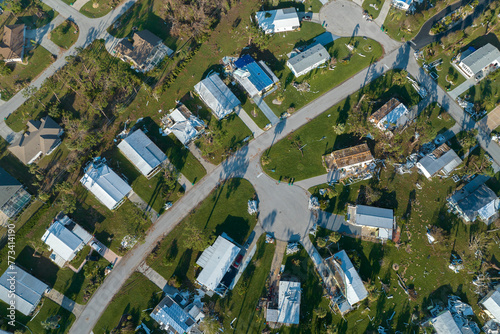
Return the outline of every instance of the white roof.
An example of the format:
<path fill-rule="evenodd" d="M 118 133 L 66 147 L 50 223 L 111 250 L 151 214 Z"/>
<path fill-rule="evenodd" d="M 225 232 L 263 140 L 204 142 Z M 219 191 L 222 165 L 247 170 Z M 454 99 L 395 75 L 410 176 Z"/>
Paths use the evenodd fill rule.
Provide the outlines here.
<path fill-rule="evenodd" d="M 127 157 L 143 175 L 147 176 L 157 167 L 167 159 L 166 155 L 146 136 L 142 130 L 138 129 L 121 141 L 118 147 L 123 154 Z"/>
<path fill-rule="evenodd" d="M 497 285 L 496 289 L 487 294 L 480 303 L 492 314 L 496 321 L 500 322 L 500 285 Z"/>
<path fill-rule="evenodd" d="M 383 125 L 386 129 L 399 126 L 398 121 L 403 115 L 405 115 L 409 113 L 409 111 L 407 108 L 403 103 L 399 103 L 399 105 L 382 118 L 379 123 Z"/>
<path fill-rule="evenodd" d="M 6 280 L 11 278 L 15 278 L 15 309 L 27 316 L 35 309 L 44 293 L 49 288 L 46 284 L 26 272 L 15 265 L 10 265 L 0 278 L 0 299 L 9 304 L 11 298 L 9 298 L 10 288 L 10 282 Z"/>
<path fill-rule="evenodd" d="M 73 259 L 77 251 L 81 249 L 84 245 L 84 241 L 58 221 L 56 221 L 49 227 L 42 237 L 42 241 L 49 246 L 51 250 L 66 261 Z"/>
<path fill-rule="evenodd" d="M 432 177 L 437 173 L 442 170 L 447 175 L 451 173 L 456 167 L 462 163 L 462 160 L 458 156 L 453 149 L 450 148 L 449 150 L 436 159 L 433 153 L 427 155 L 418 161 L 417 166 L 420 169 L 424 170 Z"/>
<path fill-rule="evenodd" d="M 359 225 L 380 228 L 392 229 L 394 224 L 393 210 L 389 209 L 375 207 L 363 205 L 356 205 L 356 224 Z"/>
<path fill-rule="evenodd" d="M 461 330 L 456 323 L 450 311 L 446 311 L 431 320 L 431 322 L 437 334 L 462 334 Z"/>
<path fill-rule="evenodd" d="M 195 127 L 204 127 L 204 123 L 200 119 L 195 116 L 191 115 L 189 119 L 187 118 L 176 108 L 169 116 L 174 122 L 174 123 L 169 129 L 178 139 L 182 144 L 186 145 L 193 139 L 198 136 L 199 132 Z"/>
<path fill-rule="evenodd" d="M 295 8 L 291 7 L 292 8 L 278 9 L 277 10 L 261 11 L 256 13 L 256 18 L 261 29 L 268 33 L 290 30 L 300 27 L 300 22 Z"/>
<path fill-rule="evenodd" d="M 240 251 L 240 248 L 227 239 L 222 236 L 218 236 L 218 237 L 212 246 L 208 247 L 202 254 L 196 263 L 203 269 L 197 278 L 198 283 L 204 286 L 208 289 L 214 291 L 217 287 L 237 256 Z"/>
<path fill-rule="evenodd" d="M 462 60 L 462 63 L 469 67 L 472 72 L 476 73 L 480 71 L 487 66 L 494 62 L 500 62 L 500 51 L 495 47 L 491 44 L 488 43 L 475 51 Z"/>
<path fill-rule="evenodd" d="M 87 167 L 84 175 L 80 181 L 84 186 L 86 188 L 94 194 L 101 203 L 105 205 L 108 209 L 112 210 L 119 204 L 121 200 L 131 192 L 132 188 L 103 162 L 97 163 L 92 162 Z"/>
<path fill-rule="evenodd" d="M 330 56 L 328 52 L 322 45 L 318 43 L 303 51 L 297 54 L 291 58 L 287 61 L 287 65 L 294 71 L 296 75 L 300 75 L 308 73 L 304 71 L 310 70 L 329 60 Z"/>
<path fill-rule="evenodd" d="M 300 282 L 280 281 L 279 286 L 278 317 L 277 322 L 288 324 L 299 324 L 300 313 L 301 291 L 301 286 Z"/>
<path fill-rule="evenodd" d="M 212 111 L 218 119 L 222 119 L 231 113 L 240 103 L 238 99 L 224 83 L 220 78 L 218 74 L 214 73 L 201 81 L 194 86 L 196 92 L 204 102 Z"/>
<path fill-rule="evenodd" d="M 360 277 L 349 258 L 344 249 L 334 255 L 334 259 L 340 260 L 340 266 L 342 270 L 342 277 L 346 288 L 345 295 L 347 300 L 351 306 L 367 298 L 368 294 L 367 290 L 366 290 Z"/>

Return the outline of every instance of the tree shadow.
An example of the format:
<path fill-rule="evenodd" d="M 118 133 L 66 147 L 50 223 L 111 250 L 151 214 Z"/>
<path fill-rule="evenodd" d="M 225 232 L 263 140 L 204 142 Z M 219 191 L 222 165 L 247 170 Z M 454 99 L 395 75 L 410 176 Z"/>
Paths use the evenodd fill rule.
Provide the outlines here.
<path fill-rule="evenodd" d="M 181 281 L 183 286 L 192 286 L 193 284 L 187 276 L 188 271 L 191 267 L 191 261 L 193 250 L 191 249 L 186 249 L 183 254 L 182 254 L 174 271 L 173 276 L 177 277 Z"/>
<path fill-rule="evenodd" d="M 250 229 L 250 225 L 248 220 L 242 217 L 233 216 L 229 214 L 224 221 L 216 227 L 215 232 L 216 235 L 220 235 L 224 232 L 232 238 L 236 243 L 243 244 L 245 240 L 244 239 Z"/>
<path fill-rule="evenodd" d="M 57 274 L 60 269 L 57 265 L 48 258 L 43 256 L 37 257 L 33 256 L 34 252 L 33 248 L 29 246 L 25 246 L 16 258 L 15 262 L 22 268 L 23 268 L 29 273 L 36 277 L 50 286 L 54 285 L 57 279 Z"/>

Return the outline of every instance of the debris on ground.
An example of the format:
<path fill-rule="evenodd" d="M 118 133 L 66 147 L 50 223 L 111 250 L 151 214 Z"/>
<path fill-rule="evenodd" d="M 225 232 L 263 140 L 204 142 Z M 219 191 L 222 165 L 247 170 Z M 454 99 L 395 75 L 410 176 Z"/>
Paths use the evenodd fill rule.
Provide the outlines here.
<path fill-rule="evenodd" d="M 249 200 L 248 203 L 248 213 L 252 215 L 258 213 L 258 204 L 256 200 Z"/>
<path fill-rule="evenodd" d="M 126 249 L 130 249 L 136 244 L 138 240 L 136 236 L 127 235 L 122 239 L 121 246 L 122 248 Z"/>
<path fill-rule="evenodd" d="M 309 210 L 316 210 L 320 209 L 320 206 L 319 201 L 317 197 L 310 197 L 309 202 L 309 206 L 308 204 Z"/>
<path fill-rule="evenodd" d="M 298 90 L 296 91 L 303 92 L 309 92 L 310 90 L 310 84 L 306 82 L 298 83 L 294 81 L 293 83 L 292 81 L 292 86 Z"/>
<path fill-rule="evenodd" d="M 275 239 L 274 238 L 271 234 L 267 233 L 266 234 L 266 243 L 270 243 L 270 244 L 274 243 Z"/>
<path fill-rule="evenodd" d="M 296 242 L 291 242 L 293 243 L 288 243 L 287 247 L 286 252 L 287 255 L 291 255 L 296 253 L 299 252 L 299 244 Z"/>

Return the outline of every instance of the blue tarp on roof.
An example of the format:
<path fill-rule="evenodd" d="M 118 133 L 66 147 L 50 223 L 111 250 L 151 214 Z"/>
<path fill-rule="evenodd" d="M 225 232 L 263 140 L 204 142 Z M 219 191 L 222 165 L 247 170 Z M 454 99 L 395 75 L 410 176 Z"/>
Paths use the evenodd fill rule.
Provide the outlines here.
<path fill-rule="evenodd" d="M 239 69 L 244 71 L 248 71 L 250 75 L 249 75 L 248 79 L 255 87 L 259 92 L 263 91 L 273 84 L 272 79 L 267 75 L 259 64 L 249 55 L 245 55 L 240 58 L 233 63 Z"/>

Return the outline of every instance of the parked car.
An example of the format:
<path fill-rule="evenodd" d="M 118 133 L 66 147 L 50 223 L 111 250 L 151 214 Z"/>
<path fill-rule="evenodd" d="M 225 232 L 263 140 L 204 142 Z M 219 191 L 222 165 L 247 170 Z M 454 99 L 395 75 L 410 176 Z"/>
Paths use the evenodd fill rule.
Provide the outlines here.
<path fill-rule="evenodd" d="M 92 249 L 93 249 L 99 253 L 101 253 L 102 249 L 102 248 L 96 241 L 92 241 L 90 245 Z"/>
<path fill-rule="evenodd" d="M 234 262 L 233 263 L 233 267 L 237 269 L 238 269 L 241 264 L 242 258 L 243 260 L 243 255 L 239 254 L 236 258 Z"/>
<path fill-rule="evenodd" d="M 311 21 L 312 17 L 309 15 L 305 15 L 302 20 L 305 21 Z"/>

